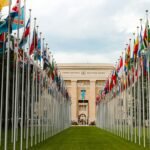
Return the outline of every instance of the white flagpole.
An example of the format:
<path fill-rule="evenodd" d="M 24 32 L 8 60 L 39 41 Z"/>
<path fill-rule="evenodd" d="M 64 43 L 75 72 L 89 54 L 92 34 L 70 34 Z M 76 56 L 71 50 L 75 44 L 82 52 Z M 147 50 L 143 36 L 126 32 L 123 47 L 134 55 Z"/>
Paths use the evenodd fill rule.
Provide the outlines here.
<path fill-rule="evenodd" d="M 141 145 L 141 91 L 140 82 L 140 78 L 141 74 L 140 76 L 139 71 L 141 72 L 140 63 L 140 59 L 142 58 L 139 58 L 138 61 L 138 87 L 137 92 L 138 90 L 137 94 L 138 100 L 138 112 L 139 122 L 138 120 L 139 124 L 138 122 L 139 127 L 138 131 L 139 130 L 138 132 L 139 140 L 139 145 Z"/>
<path fill-rule="evenodd" d="M 144 76 L 143 72 L 144 70 L 144 66 L 143 65 L 145 64 L 142 64 L 142 103 L 143 109 L 143 115 L 142 113 L 143 117 L 143 146 L 145 147 L 146 146 L 145 139 L 145 102 L 144 89 Z M 142 60 L 143 62 L 142 63 L 144 62 L 144 56 L 142 56 Z"/>
<path fill-rule="evenodd" d="M 29 43 L 28 41 L 29 48 L 27 49 L 28 51 L 28 73 L 27 78 L 28 82 L 27 80 L 28 85 L 27 90 L 27 111 L 26 109 L 27 114 L 26 119 L 26 148 L 27 150 L 29 146 L 28 142 L 29 144 L 29 138 L 28 140 L 29 136 L 29 113 L 30 109 L 29 111 L 30 96 L 30 56 L 29 52 L 30 48 L 30 32 L 29 33 L 29 41 L 28 39 Z M 29 9 L 29 13 L 30 23 L 31 21 L 31 9 Z M 31 22 L 30 24 L 30 30 L 31 32 Z"/>
<path fill-rule="evenodd" d="M 35 101 L 35 89 L 34 85 L 35 87 L 34 83 L 35 71 L 36 69 L 33 62 L 33 67 L 32 82 L 32 89 L 31 104 L 31 148 L 33 145 L 33 138 L 35 133 L 34 130 L 35 129 L 34 126 L 35 122 L 34 124 L 35 121 L 34 120 L 34 115 Z M 33 36 L 34 40 L 33 38 L 34 42 L 34 51 L 35 49 L 35 36 L 36 32 L 35 34 L 36 30 L 35 32 L 36 22 L 36 18 L 34 18 L 34 34 Z"/>
<path fill-rule="evenodd" d="M 136 125 L 137 127 L 136 118 L 136 111 L 137 107 L 136 98 L 136 94 L 135 96 L 136 92 L 136 88 L 135 90 L 136 86 L 135 87 L 136 81 L 135 83 L 136 79 L 136 67 L 137 69 L 136 64 L 138 64 L 134 61 L 133 63 L 134 67 L 134 74 L 133 72 L 134 76 L 133 91 L 133 95 L 134 107 L 134 140 L 136 144 L 137 138 L 137 132 Z M 135 33 L 133 33 L 134 38 L 135 40 Z"/>
<path fill-rule="evenodd" d="M 8 131 L 8 109 L 9 95 L 9 77 L 10 63 L 10 31 L 11 21 L 10 14 L 11 4 L 11 0 L 9 0 L 9 16 L 8 20 L 9 18 L 8 23 L 8 43 L 7 58 L 7 66 L 6 81 L 6 95 L 5 104 L 6 102 L 5 107 L 5 133 L 4 146 L 4 150 L 7 150 L 7 143 L 8 139 L 7 141 Z"/>
<path fill-rule="evenodd" d="M 18 121 L 17 115 L 18 117 L 17 109 L 18 111 L 17 105 L 18 107 L 17 103 L 18 105 L 18 94 L 19 96 L 18 89 L 18 81 L 19 83 L 18 79 L 19 75 L 18 76 L 19 71 L 18 66 L 18 57 L 19 43 L 19 24 L 18 22 L 17 32 L 17 49 L 16 54 L 17 52 L 16 61 L 16 72 L 15 87 L 15 95 L 14 110 L 14 132 L 13 137 L 14 135 L 13 142 L 13 150 L 17 149 L 16 148 L 16 139 L 17 135 L 16 137 L 17 133 L 16 135 L 17 130 L 15 130 L 19 127 L 18 126 L 17 120 Z M 18 21 L 19 23 L 20 21 L 20 4 L 21 6 L 20 0 L 19 1 L 19 5 L 18 3 L 19 7 L 18 5 L 19 8 Z"/>
<path fill-rule="evenodd" d="M 41 128 L 42 132 L 41 141 L 45 140 L 44 139 L 44 126 L 43 128 L 44 124 L 44 96 L 45 88 L 43 84 L 43 78 L 45 78 L 45 74 L 43 72 L 42 75 L 42 117 L 41 115 L 42 119 L 41 118 L 42 122 L 41 120 L 42 124 L 41 126 L 42 130 Z M 45 46 L 44 48 L 45 44 L 45 38 L 43 38 L 43 53 L 45 50 Z M 43 61 L 44 61 L 44 60 L 43 59 Z"/>
<path fill-rule="evenodd" d="M 23 119 L 24 114 L 23 116 L 24 106 L 24 72 L 25 74 L 24 68 L 25 70 L 24 64 L 24 60 L 25 56 L 24 55 L 25 51 L 25 47 L 24 46 L 23 56 L 23 60 L 22 64 L 23 62 L 22 71 L 22 88 L 21 103 L 21 125 L 20 140 L 20 150 L 24 149 L 23 148 L 23 125 L 24 117 Z M 25 33 L 25 29 L 26 15 L 26 0 L 24 0 L 24 31 Z"/>
<path fill-rule="evenodd" d="M 41 65 L 41 59 L 40 62 L 40 66 L 39 79 L 39 96 L 38 94 L 39 98 L 38 101 L 39 99 L 38 105 L 39 103 L 39 110 L 38 121 L 39 131 L 38 129 L 39 133 L 38 131 L 39 138 L 39 142 L 38 140 L 39 144 L 41 141 L 41 137 L 40 139 L 41 135 L 41 116 L 42 118 L 41 111 L 41 81 L 42 83 L 41 78 L 42 74 Z M 41 43 L 42 36 L 42 32 L 40 32 L 40 41 Z M 42 54 L 42 46 L 40 50 Z M 41 54 L 40 54 L 41 56 L 43 55 Z"/>
<path fill-rule="evenodd" d="M 4 94 L 3 96 L 4 88 L 4 61 L 5 55 L 4 51 L 5 51 L 4 47 L 5 43 L 4 45 L 5 41 L 5 38 L 7 37 L 4 37 L 3 50 L 2 63 L 2 71 L 1 84 L 1 102 L 0 107 L 1 105 L 0 114 L 0 145 L 1 147 L 2 135 L 2 126 L 3 118 L 2 120 L 3 116 L 3 102 L 4 96 L 3 98 Z"/>
<path fill-rule="evenodd" d="M 38 108 L 37 103 L 38 105 L 37 96 L 38 96 L 37 92 L 38 86 L 37 82 L 38 72 L 38 58 L 36 55 L 36 60 L 34 61 L 36 61 L 35 65 L 36 63 L 35 74 L 36 78 L 35 79 L 35 108 L 36 112 L 35 121 L 34 120 L 35 124 L 35 146 L 37 143 L 37 132 L 38 118 Z M 37 26 L 37 38 L 38 36 L 38 30 L 39 26 Z M 37 48 L 37 54 L 39 50 Z"/>
<path fill-rule="evenodd" d="M 16 67 L 16 62 L 14 59 L 13 64 L 13 68 L 14 66 L 13 71 L 13 88 L 12 101 L 12 116 L 11 121 L 12 119 L 11 123 L 12 122 L 11 137 L 11 141 L 13 144 L 13 140 L 14 128 L 14 122 L 13 124 L 14 120 L 14 106 L 15 92 L 15 74 L 16 70 L 15 65 Z M 14 58 L 15 60 L 16 53 L 14 50 Z M 16 33 L 14 33 L 14 38 L 16 39 Z M 16 42 L 16 40 L 14 41 Z"/>

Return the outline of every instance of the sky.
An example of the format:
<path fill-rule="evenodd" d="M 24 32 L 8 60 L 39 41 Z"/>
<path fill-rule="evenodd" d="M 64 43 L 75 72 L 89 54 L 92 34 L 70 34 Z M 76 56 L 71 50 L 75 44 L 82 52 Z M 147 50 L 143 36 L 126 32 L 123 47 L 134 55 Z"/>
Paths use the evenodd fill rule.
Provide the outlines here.
<path fill-rule="evenodd" d="M 125 48 L 126 44 L 129 40 L 129 38 L 133 38 L 133 32 L 137 32 L 137 25 L 141 25 L 139 19 L 141 18 L 145 19 L 145 11 L 150 5 L 150 0 L 125 0 L 127 1 L 119 0 L 30 0 L 32 1 L 27 0 L 27 8 L 32 8 L 32 18 L 35 17 L 37 18 L 37 24 L 39 25 L 39 29 L 43 34 L 55 59 L 57 63 L 110 63 L 115 64 L 118 60 Z"/>

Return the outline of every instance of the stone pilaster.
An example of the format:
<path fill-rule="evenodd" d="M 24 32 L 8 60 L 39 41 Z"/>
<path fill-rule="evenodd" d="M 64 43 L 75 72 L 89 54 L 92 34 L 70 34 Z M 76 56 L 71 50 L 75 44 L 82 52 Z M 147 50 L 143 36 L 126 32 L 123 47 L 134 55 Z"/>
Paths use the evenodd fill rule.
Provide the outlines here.
<path fill-rule="evenodd" d="M 95 101 L 96 97 L 96 91 L 95 93 L 96 85 L 96 81 L 94 80 L 90 80 L 90 93 L 89 108 L 89 123 L 93 121 L 95 121 L 96 117 L 95 115 L 96 111 Z"/>
<path fill-rule="evenodd" d="M 77 80 L 72 80 L 71 83 L 71 99 L 72 103 L 71 107 L 71 111 L 72 115 L 71 113 L 72 117 L 72 121 L 76 121 L 77 122 L 78 121 L 77 112 L 78 108 L 77 97 Z"/>

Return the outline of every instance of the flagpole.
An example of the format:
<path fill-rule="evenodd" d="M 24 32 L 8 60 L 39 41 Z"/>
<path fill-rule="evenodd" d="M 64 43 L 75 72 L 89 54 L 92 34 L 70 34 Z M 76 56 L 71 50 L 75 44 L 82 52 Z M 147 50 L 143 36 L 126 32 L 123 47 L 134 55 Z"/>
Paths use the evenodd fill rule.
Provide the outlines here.
<path fill-rule="evenodd" d="M 135 83 L 136 75 L 136 67 L 137 69 L 136 64 L 137 64 L 134 60 L 133 65 L 134 63 L 134 78 L 133 89 L 134 93 L 133 91 L 134 95 L 133 98 L 134 96 L 133 100 L 134 98 L 134 141 L 136 144 L 137 138 L 137 131 L 136 126 L 137 128 L 136 115 L 137 117 L 136 113 L 137 115 L 136 110 L 137 106 L 136 99 L 136 92 L 135 94 L 136 90 L 135 92 L 136 85 L 135 87 L 136 81 Z M 135 33 L 133 33 L 134 38 L 135 40 Z"/>
<path fill-rule="evenodd" d="M 2 135 L 2 124 L 3 118 L 2 120 L 3 116 L 3 103 L 4 93 L 3 95 L 4 87 L 4 64 L 5 52 L 4 54 L 5 49 L 4 44 L 5 46 L 4 42 L 5 44 L 5 38 L 6 38 L 4 33 L 4 39 L 3 43 L 4 41 L 3 46 L 3 50 L 2 63 L 2 72 L 1 83 L 2 81 L 1 86 L 1 103 L 0 107 L 1 105 L 0 114 L 0 145 L 1 147 Z"/>
<path fill-rule="evenodd" d="M 127 98 L 127 114 L 128 114 L 128 140 L 130 140 L 130 125 L 131 125 L 131 122 L 130 122 L 130 116 L 129 115 L 130 114 L 130 109 L 129 110 L 130 106 L 129 106 L 129 103 L 130 103 L 130 93 L 131 91 L 130 91 L 130 87 L 131 85 L 130 85 L 130 70 L 128 69 L 128 76 L 127 76 L 127 92 L 129 92 L 127 93 L 128 94 L 128 98 Z M 129 39 L 129 45 L 131 49 L 131 39 Z M 129 61 L 129 65 L 130 65 L 130 67 L 131 67 L 131 57 Z M 130 53 L 129 55 L 131 56 L 131 52 Z M 131 51 L 131 50 L 130 50 Z M 130 68 L 131 69 L 131 68 Z"/>
<path fill-rule="evenodd" d="M 24 104 L 24 74 L 25 70 L 24 72 L 25 66 L 24 68 L 24 63 L 25 59 L 24 61 L 25 56 L 24 58 L 25 51 L 25 47 L 24 46 L 23 56 L 23 60 L 22 64 L 23 62 L 22 71 L 22 88 L 21 103 L 21 126 L 20 141 L 20 150 L 24 149 L 23 148 L 23 118 Z M 25 29 L 26 15 L 26 0 L 24 0 L 24 31 L 25 33 Z"/>
<path fill-rule="evenodd" d="M 143 145 L 145 148 L 145 102 L 144 98 L 145 100 L 144 91 L 144 75 L 143 74 L 144 68 L 143 64 L 144 66 L 143 62 L 144 64 L 144 55 L 143 53 L 142 60 L 142 99 L 143 113 Z"/>
<path fill-rule="evenodd" d="M 129 115 L 130 113 L 130 119 L 129 117 L 130 121 L 130 132 L 129 130 L 130 136 L 129 135 L 130 139 L 131 143 L 133 140 L 133 98 L 132 93 L 133 79 L 132 81 L 133 76 L 133 72 L 132 69 L 133 71 L 133 66 L 131 66 L 130 71 L 129 77 L 130 87 L 129 86 L 130 92 L 130 107 L 129 111 L 130 109 Z M 130 43 L 130 48 L 131 46 L 131 39 L 129 39 Z M 130 60 L 131 62 L 131 59 Z"/>
<path fill-rule="evenodd" d="M 13 140 L 14 128 L 14 122 L 13 124 L 14 120 L 14 107 L 15 93 L 15 78 L 16 66 L 15 68 L 16 64 L 16 59 L 15 61 L 16 57 L 15 59 L 16 55 L 16 53 L 14 50 L 14 55 L 13 68 L 14 66 L 13 71 L 13 88 L 12 101 L 12 116 L 11 121 L 12 119 L 12 126 L 11 137 L 11 141 L 13 144 Z M 16 33 L 14 33 L 14 38 L 16 39 Z M 14 41 L 16 42 L 16 40 Z"/>
<path fill-rule="evenodd" d="M 5 108 L 5 133 L 4 146 L 4 150 L 7 150 L 7 143 L 8 139 L 7 141 L 8 131 L 8 108 L 9 94 L 9 74 L 10 64 L 9 66 L 10 62 L 10 31 L 11 21 L 10 14 L 11 4 L 11 0 L 9 0 L 9 16 L 8 20 L 9 18 L 8 23 L 8 43 L 7 58 L 7 66 L 6 81 L 6 96 L 5 103 L 6 101 Z"/>
<path fill-rule="evenodd" d="M 38 118 L 38 110 L 37 112 L 38 108 L 37 110 L 38 106 L 37 108 L 38 101 L 37 100 L 38 92 L 37 94 L 38 90 L 37 92 L 38 84 L 37 85 L 38 72 L 38 51 L 39 51 L 37 47 L 36 51 L 37 49 L 36 61 L 36 65 L 37 65 L 35 69 L 35 77 L 36 75 L 35 82 L 36 82 L 35 85 L 36 83 L 35 88 L 35 104 L 36 112 L 35 125 L 35 146 L 37 143 L 37 128 L 38 122 L 37 124 Z M 38 36 L 38 30 L 39 26 L 37 26 L 37 38 Z M 38 38 L 37 39 L 38 41 Z"/>
<path fill-rule="evenodd" d="M 41 137 L 41 134 L 40 134 L 41 133 L 41 75 L 42 75 L 42 71 L 41 71 L 41 60 L 40 60 L 40 72 L 39 72 L 39 102 L 38 103 L 39 103 L 39 116 L 38 116 L 38 123 L 39 125 L 38 125 L 39 126 L 39 130 L 38 131 L 40 132 L 38 133 L 39 134 L 39 140 L 38 141 L 39 143 L 41 142 L 41 138 L 40 137 Z M 42 32 L 40 32 L 40 43 L 42 38 Z M 42 47 L 40 51 L 42 51 Z M 39 58 L 42 59 L 42 58 Z M 41 54 L 40 55 L 41 55 Z M 41 57 L 41 56 L 40 56 Z"/>
<path fill-rule="evenodd" d="M 33 62 L 33 67 L 32 82 L 32 89 L 31 104 L 31 148 L 33 145 L 33 137 L 35 132 L 34 131 L 34 111 L 35 99 L 34 101 L 35 97 L 34 84 L 35 71 L 36 67 L 35 69 L 34 64 Z M 35 36 L 36 32 L 35 34 L 36 30 L 35 31 L 36 23 L 36 18 L 34 18 L 34 33 L 33 37 L 34 43 L 34 51 L 35 49 Z"/>
<path fill-rule="evenodd" d="M 149 70 L 150 72 L 149 67 L 150 67 L 149 60 L 150 49 L 149 42 L 150 37 L 149 36 L 149 32 L 148 30 L 147 36 L 148 40 L 147 38 L 148 42 L 148 47 L 146 55 L 147 54 L 146 60 L 147 58 L 146 63 L 147 66 L 146 66 L 148 74 L 147 72 L 147 82 L 146 80 L 147 86 L 147 93 L 146 91 L 147 95 L 147 115 L 148 113 L 147 118 L 148 122 L 147 120 L 148 124 L 147 122 L 148 126 L 148 130 L 147 135 L 148 133 L 147 137 L 148 136 L 150 142 L 150 75 Z M 146 19 L 148 22 L 148 10 L 146 10 Z"/>
<path fill-rule="evenodd" d="M 44 128 L 43 130 L 44 122 L 44 113 L 43 115 L 44 109 L 44 96 L 43 98 L 45 89 L 43 89 L 44 88 L 45 88 L 43 84 L 43 78 L 45 78 L 45 74 L 42 73 L 42 128 L 41 126 L 42 130 L 41 142 L 42 141 L 44 140 Z M 43 38 L 43 54 L 45 50 L 45 46 L 44 48 L 45 44 L 45 38 Z M 44 59 L 43 62 L 44 64 Z"/>
<path fill-rule="evenodd" d="M 16 58 L 17 56 L 16 61 L 16 74 L 15 89 L 15 95 L 14 110 L 14 132 L 13 137 L 14 135 L 13 142 L 13 150 L 17 149 L 16 148 L 16 133 L 17 131 L 16 129 L 18 126 L 17 120 L 18 121 L 17 115 L 18 117 L 17 109 L 18 111 L 17 105 L 18 107 L 17 103 L 18 105 L 18 85 L 19 87 L 18 83 L 19 81 L 18 80 L 19 74 L 18 76 L 19 71 L 18 64 L 18 58 L 19 44 L 19 24 L 18 22 L 17 30 L 17 52 L 16 50 L 17 55 Z M 20 0 L 19 1 L 19 2 L 17 7 L 19 7 L 18 16 L 18 21 L 19 23 L 20 21 L 20 4 L 21 6 Z"/>
<path fill-rule="evenodd" d="M 29 113 L 30 109 L 29 111 L 30 96 L 30 56 L 29 52 L 30 48 L 30 36 L 31 26 L 30 24 L 29 38 L 28 42 L 29 41 L 28 43 L 29 47 L 27 50 L 28 52 L 28 76 L 27 74 L 28 79 L 27 84 L 28 82 L 28 86 L 27 91 L 28 89 L 27 94 L 27 110 L 26 113 L 27 111 L 26 122 L 26 150 L 27 150 L 29 146 L 28 142 L 29 144 L 28 136 L 29 138 Z M 33 10 L 29 9 L 29 16 L 31 22 L 31 11 Z"/>

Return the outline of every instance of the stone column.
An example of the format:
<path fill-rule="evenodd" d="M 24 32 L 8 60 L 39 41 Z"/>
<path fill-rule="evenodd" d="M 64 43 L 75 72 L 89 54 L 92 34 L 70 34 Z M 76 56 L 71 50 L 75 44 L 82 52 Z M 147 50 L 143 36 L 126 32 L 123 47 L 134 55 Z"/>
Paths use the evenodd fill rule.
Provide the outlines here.
<path fill-rule="evenodd" d="M 77 109 L 78 104 L 77 99 L 77 80 L 72 80 L 71 83 L 71 103 L 72 101 L 71 107 L 71 111 L 72 121 L 76 121 L 77 122 L 78 121 L 77 112 L 78 107 Z"/>
<path fill-rule="evenodd" d="M 96 104 L 95 106 L 96 93 L 95 88 L 96 90 L 95 80 L 90 80 L 90 92 L 89 107 L 89 123 L 93 121 L 95 121 L 96 117 Z"/>

